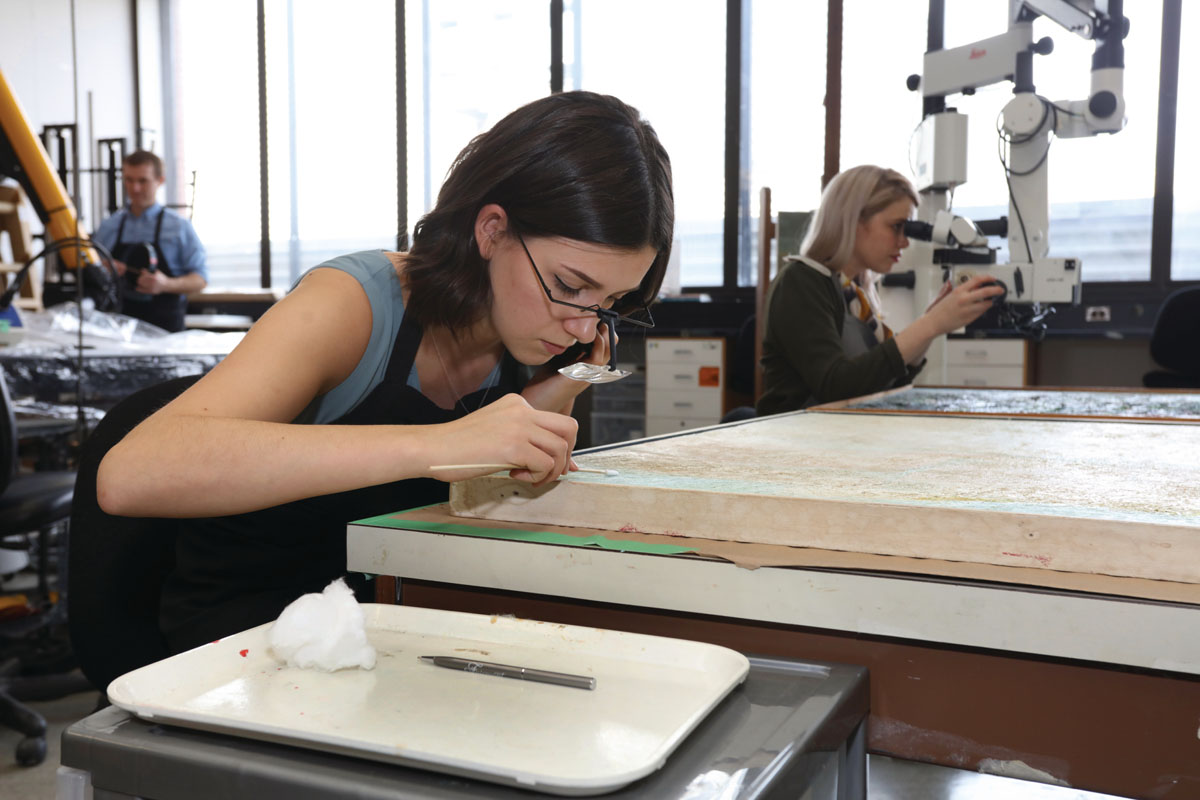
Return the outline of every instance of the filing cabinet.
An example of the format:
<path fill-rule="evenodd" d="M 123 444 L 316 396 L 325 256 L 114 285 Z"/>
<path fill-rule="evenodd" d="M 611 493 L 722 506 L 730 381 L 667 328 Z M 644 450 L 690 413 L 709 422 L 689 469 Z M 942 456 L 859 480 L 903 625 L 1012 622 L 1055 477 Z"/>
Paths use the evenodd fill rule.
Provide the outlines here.
<path fill-rule="evenodd" d="M 947 385 L 968 386 L 1018 387 L 1027 385 L 1026 375 L 1027 345 L 1025 339 L 947 339 L 946 344 L 946 381 Z"/>
<path fill-rule="evenodd" d="M 619 361 L 617 367 L 632 374 L 625 378 L 614 382 L 598 384 L 589 389 L 591 402 L 589 446 L 596 446 L 642 438 L 645 434 L 646 415 L 645 410 L 646 384 L 645 364 Z"/>
<path fill-rule="evenodd" d="M 725 341 L 721 338 L 647 338 L 646 343 L 646 434 L 650 436 L 719 423 L 722 414 L 725 383 Z"/>

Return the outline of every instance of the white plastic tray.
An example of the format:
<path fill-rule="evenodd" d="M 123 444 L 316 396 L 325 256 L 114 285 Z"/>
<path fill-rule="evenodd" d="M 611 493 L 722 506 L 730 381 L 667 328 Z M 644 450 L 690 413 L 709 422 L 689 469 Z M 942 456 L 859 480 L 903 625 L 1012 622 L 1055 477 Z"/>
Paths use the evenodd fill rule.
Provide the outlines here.
<path fill-rule="evenodd" d="M 525 620 L 402 606 L 365 604 L 366 629 L 378 653 L 376 669 L 327 673 L 286 667 L 267 652 L 266 624 L 149 665 L 118 678 L 107 689 L 112 703 L 145 719 L 413 766 L 559 794 L 582 795 L 613 791 L 658 769 L 683 738 L 746 676 L 750 665 L 744 655 L 726 648 L 697 642 Z M 451 655 L 597 677 L 592 691 L 443 669 L 417 661 L 419 655 Z"/>

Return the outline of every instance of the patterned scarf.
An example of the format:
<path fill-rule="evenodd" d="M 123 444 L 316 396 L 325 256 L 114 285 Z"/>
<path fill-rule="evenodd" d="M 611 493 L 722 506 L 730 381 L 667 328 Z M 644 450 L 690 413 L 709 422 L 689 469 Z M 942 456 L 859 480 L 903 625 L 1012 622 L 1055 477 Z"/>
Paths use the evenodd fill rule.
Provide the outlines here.
<path fill-rule="evenodd" d="M 877 340 L 881 343 L 894 336 L 893 332 L 887 325 L 882 322 L 882 313 L 873 286 L 866 288 L 842 274 L 838 273 L 844 297 L 849 311 L 872 330 Z"/>

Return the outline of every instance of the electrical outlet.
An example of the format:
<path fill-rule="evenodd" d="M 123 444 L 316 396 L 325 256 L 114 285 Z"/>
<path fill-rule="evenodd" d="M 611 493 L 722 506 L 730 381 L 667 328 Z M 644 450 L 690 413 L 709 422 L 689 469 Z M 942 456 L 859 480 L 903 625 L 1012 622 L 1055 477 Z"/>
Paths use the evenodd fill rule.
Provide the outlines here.
<path fill-rule="evenodd" d="M 1107 322 L 1111 321 L 1111 308 L 1108 306 L 1090 306 L 1085 308 L 1085 322 Z"/>

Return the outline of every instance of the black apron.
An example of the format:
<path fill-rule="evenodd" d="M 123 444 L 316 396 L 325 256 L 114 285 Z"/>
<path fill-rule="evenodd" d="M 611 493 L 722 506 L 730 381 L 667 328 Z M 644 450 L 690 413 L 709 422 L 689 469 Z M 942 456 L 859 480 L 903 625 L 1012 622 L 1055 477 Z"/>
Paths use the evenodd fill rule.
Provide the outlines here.
<path fill-rule="evenodd" d="M 159 620 L 173 653 L 276 619 L 288 604 L 304 593 L 320 592 L 334 579 L 343 575 L 362 601 L 372 600 L 370 583 L 361 574 L 346 575 L 346 525 L 350 521 L 448 500 L 448 484 L 432 479 L 412 479 L 306 499 L 242 515 L 179 521 L 175 569 L 165 583 Z M 355 408 L 330 424 L 386 424 L 409 425 L 445 423 L 466 415 L 463 405 L 472 411 L 522 387 L 525 372 L 507 352 L 503 357 L 499 385 L 465 395 L 453 410 L 442 409 L 406 383 L 423 333 L 411 315 L 405 314 L 392 350 L 384 380 Z"/>
<path fill-rule="evenodd" d="M 875 318 L 870 325 L 852 312 L 849 305 L 852 290 L 847 290 L 842 293 L 844 309 L 844 317 L 842 335 L 842 348 L 847 358 L 854 358 L 882 345 L 876 334 L 876 329 L 872 326 L 883 324 Z M 911 382 L 911 376 L 894 378 L 877 391 L 884 391 Z M 813 399 L 807 406 L 816 404 Z"/>
<path fill-rule="evenodd" d="M 172 333 L 184 330 L 187 301 L 186 295 L 167 293 L 148 295 L 134 290 L 127 285 L 124 292 L 122 313 L 149 322 Z M 166 210 L 163 206 L 157 219 L 152 246 L 157 256 L 157 268 L 169 277 L 177 277 L 160 246 L 161 229 Z M 116 242 L 111 251 L 115 259 L 126 262 L 131 247 L 139 243 L 122 243 L 123 230 L 130 211 L 119 220 Z"/>
<path fill-rule="evenodd" d="M 860 319 L 850 309 L 846 294 L 836 282 L 835 287 L 842 299 L 843 311 L 843 324 L 840 337 L 843 353 L 848 359 L 852 359 L 870 351 L 881 344 L 877 338 L 873 327 Z M 824 402 L 811 393 L 801 408 L 808 408 Z M 902 379 L 897 378 L 892 380 L 878 391 L 890 389 L 900 384 Z M 881 324 L 876 319 L 875 324 Z"/>
<path fill-rule="evenodd" d="M 842 337 L 842 349 L 847 358 L 854 358 L 880 345 L 873 328 L 853 314 L 847 305 L 844 314 Z"/>

